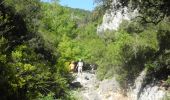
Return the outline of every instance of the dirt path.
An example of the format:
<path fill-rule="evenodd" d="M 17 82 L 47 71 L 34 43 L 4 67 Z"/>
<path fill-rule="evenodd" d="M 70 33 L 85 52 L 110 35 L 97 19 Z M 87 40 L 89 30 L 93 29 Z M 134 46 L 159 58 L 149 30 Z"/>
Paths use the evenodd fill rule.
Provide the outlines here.
<path fill-rule="evenodd" d="M 87 71 L 85 72 L 84 72 L 80 75 L 76 75 L 76 77 L 74 81 L 72 82 L 81 82 L 79 83 L 83 86 L 82 87 L 80 90 L 80 94 L 83 100 L 101 100 L 100 97 L 100 96 L 97 90 L 97 86 L 99 85 L 99 81 L 96 79 L 96 75 Z"/>
<path fill-rule="evenodd" d="M 115 79 L 116 78 L 106 79 L 102 81 L 97 80 L 96 75 L 87 71 L 86 72 L 84 71 L 81 75 L 77 75 L 77 73 L 74 74 L 76 77 L 73 83 L 77 83 L 83 87 L 79 88 L 78 87 L 78 92 L 76 89 L 77 95 L 81 98 L 77 100 L 163 100 L 160 98 L 163 98 L 165 94 L 165 92 L 161 90 L 160 90 L 158 86 L 150 86 L 146 87 L 142 90 L 145 90 L 140 94 L 140 98 L 135 97 L 137 96 L 139 91 L 142 87 L 141 85 L 143 82 L 145 76 L 144 72 L 140 72 L 142 73 L 136 78 L 135 85 L 136 88 L 132 90 L 127 93 L 127 96 L 123 95 L 123 93 L 120 89 L 120 87 L 118 83 Z"/>
<path fill-rule="evenodd" d="M 79 92 L 79 94 L 82 100 L 128 100 L 127 97 L 124 96 L 117 92 L 118 90 L 119 92 L 119 86 L 117 82 L 116 83 L 115 79 L 104 80 L 102 81 L 97 80 L 96 75 L 92 73 L 88 72 L 83 72 L 82 75 L 76 75 L 76 77 L 74 81 L 72 82 L 81 82 L 79 83 L 83 86 L 82 87 Z"/>

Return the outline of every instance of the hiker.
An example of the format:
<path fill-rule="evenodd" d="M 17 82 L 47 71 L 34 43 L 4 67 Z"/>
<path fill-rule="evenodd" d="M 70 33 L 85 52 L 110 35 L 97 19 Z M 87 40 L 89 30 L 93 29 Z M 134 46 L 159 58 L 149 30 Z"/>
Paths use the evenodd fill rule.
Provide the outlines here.
<path fill-rule="evenodd" d="M 82 74 L 83 64 L 82 60 L 80 59 L 77 65 L 78 70 L 78 74 Z"/>
<path fill-rule="evenodd" d="M 94 69 L 95 65 L 90 64 L 92 74 L 93 72 L 94 74 Z"/>
<path fill-rule="evenodd" d="M 74 61 L 72 61 L 69 66 L 71 72 L 74 72 L 75 68 L 75 64 Z"/>

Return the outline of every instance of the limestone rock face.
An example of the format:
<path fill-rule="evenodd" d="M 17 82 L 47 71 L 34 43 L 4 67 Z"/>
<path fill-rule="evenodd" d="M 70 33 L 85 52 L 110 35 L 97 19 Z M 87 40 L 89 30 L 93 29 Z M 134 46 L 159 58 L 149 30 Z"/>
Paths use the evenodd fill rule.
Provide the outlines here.
<path fill-rule="evenodd" d="M 107 30 L 116 30 L 118 29 L 120 24 L 121 24 L 123 20 L 127 20 L 129 21 L 137 15 L 137 10 L 134 10 L 132 11 L 128 8 L 127 7 L 121 8 L 117 10 L 114 9 L 114 5 L 115 6 L 119 3 L 118 0 L 113 0 L 112 7 L 113 5 L 112 9 L 108 9 L 103 17 L 103 21 L 101 25 L 99 25 L 97 29 L 97 33 L 101 33 Z"/>
<path fill-rule="evenodd" d="M 145 87 L 140 95 L 141 96 L 137 99 L 140 100 L 164 100 L 164 96 L 166 95 L 166 92 L 160 89 L 159 88 L 159 87 L 155 85 L 156 86 L 151 86 L 147 85 L 149 86 Z"/>

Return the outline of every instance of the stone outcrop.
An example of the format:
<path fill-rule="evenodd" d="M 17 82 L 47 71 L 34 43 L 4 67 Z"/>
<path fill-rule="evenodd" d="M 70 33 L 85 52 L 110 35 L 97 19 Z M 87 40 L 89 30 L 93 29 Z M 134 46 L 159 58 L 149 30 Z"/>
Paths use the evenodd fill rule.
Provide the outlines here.
<path fill-rule="evenodd" d="M 117 0 L 113 0 L 112 6 L 114 6 L 110 8 L 112 9 L 108 9 L 104 15 L 103 17 L 103 21 L 101 25 L 98 26 L 97 31 L 98 34 L 105 32 L 107 30 L 116 30 L 118 29 L 120 24 L 121 24 L 123 20 L 128 20 L 129 22 L 132 18 L 136 17 L 136 16 L 138 12 L 137 10 L 133 10 L 133 11 L 126 7 L 118 9 L 115 10 L 114 7 L 115 9 L 114 5 L 115 7 L 119 2 Z"/>

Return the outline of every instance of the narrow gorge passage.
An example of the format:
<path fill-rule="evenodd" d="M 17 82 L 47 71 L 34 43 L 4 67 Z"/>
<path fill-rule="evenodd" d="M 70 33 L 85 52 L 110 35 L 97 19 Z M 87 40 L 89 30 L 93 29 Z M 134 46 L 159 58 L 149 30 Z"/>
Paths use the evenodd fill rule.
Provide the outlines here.
<path fill-rule="evenodd" d="M 88 71 L 84 71 L 81 76 L 80 74 L 79 76 L 76 72 L 74 75 L 76 77 L 74 81 L 72 82 L 75 83 L 79 83 L 83 86 L 78 90 L 78 94 L 80 98 L 78 99 L 87 100 L 128 100 L 128 97 L 123 95 L 120 91 L 120 87 L 118 83 L 114 78 L 110 79 L 106 79 L 102 81 L 100 81 L 96 78 L 96 74 L 92 73 Z"/>
<path fill-rule="evenodd" d="M 75 76 L 75 80 L 71 83 L 79 83 L 81 86 L 82 87 L 77 90 L 75 90 L 77 93 L 79 97 L 79 99 L 84 100 L 166 100 L 165 98 L 166 92 L 160 87 L 156 85 L 147 85 L 147 87 L 143 87 L 144 80 L 146 77 L 146 70 L 143 70 L 140 74 L 136 79 L 133 87 L 128 87 L 130 88 L 125 94 L 123 91 L 120 87 L 119 83 L 114 79 L 116 78 L 106 79 L 100 81 L 96 78 L 96 74 L 92 73 L 89 71 L 85 71 L 81 74 L 79 76 L 76 72 L 72 75 Z"/>

